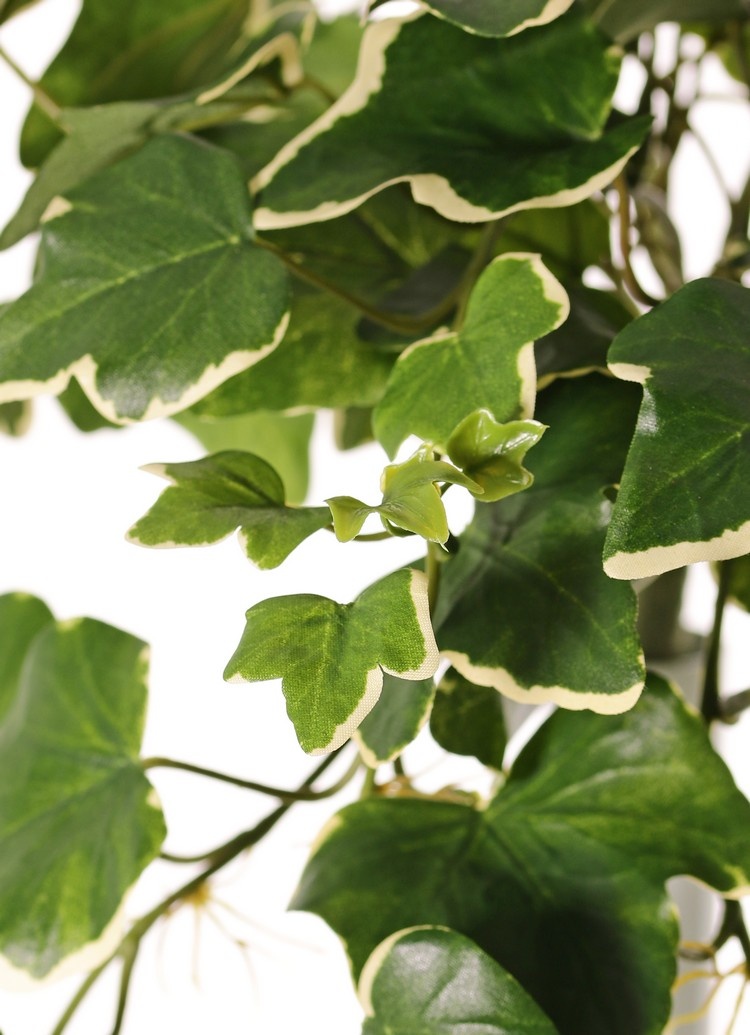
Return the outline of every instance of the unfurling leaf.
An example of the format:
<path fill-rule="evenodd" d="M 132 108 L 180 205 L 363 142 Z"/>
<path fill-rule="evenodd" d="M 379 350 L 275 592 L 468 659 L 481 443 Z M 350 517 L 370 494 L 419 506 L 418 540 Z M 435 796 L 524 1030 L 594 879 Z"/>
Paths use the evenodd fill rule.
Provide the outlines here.
<path fill-rule="evenodd" d="M 513 421 L 502 424 L 496 421 L 488 411 L 480 410 L 464 419 L 447 442 L 447 452 L 452 461 L 479 484 L 483 491 L 478 497 L 483 502 L 494 502 L 527 488 L 533 481 L 533 474 L 522 466 L 522 462 L 528 450 L 538 443 L 546 430 L 545 426 L 534 420 Z"/>

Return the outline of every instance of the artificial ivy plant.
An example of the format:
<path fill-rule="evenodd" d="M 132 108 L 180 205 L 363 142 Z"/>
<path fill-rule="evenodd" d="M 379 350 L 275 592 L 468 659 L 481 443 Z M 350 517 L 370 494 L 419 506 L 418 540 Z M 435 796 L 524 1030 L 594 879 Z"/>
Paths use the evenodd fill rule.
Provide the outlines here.
<path fill-rule="evenodd" d="M 670 169 L 701 93 L 703 63 L 720 60 L 738 83 L 738 106 L 750 87 L 750 17 L 744 0 L 426 0 L 404 14 L 379 3 L 326 23 L 307 5 L 260 0 L 84 1 L 71 35 L 40 80 L 20 140 L 21 159 L 37 175 L 0 238 L 0 248 L 40 233 L 34 285 L 0 311 L 0 424 L 9 436 L 24 433 L 35 395 L 52 393 L 82 433 L 154 419 L 180 421 L 206 443 L 207 455 L 185 463 L 154 457 L 154 505 L 123 533 L 143 547 L 208 545 L 238 533 L 237 564 L 275 570 L 310 536 L 336 536 L 342 564 L 356 568 L 359 542 L 407 538 L 414 557 L 344 602 L 318 592 L 271 596 L 252 606 L 223 678 L 244 684 L 276 679 L 302 752 L 322 756 L 297 790 L 140 752 L 148 688 L 148 644 L 93 617 L 59 621 L 42 600 L 21 591 L 0 597 L 0 950 L 5 966 L 43 979 L 76 957 L 90 968 L 53 1033 L 74 1032 L 78 1008 L 102 971 L 119 968 L 120 992 L 101 1030 L 125 1031 L 139 945 L 159 920 L 264 837 L 282 815 L 353 780 L 353 800 L 321 831 L 290 905 L 320 915 L 343 940 L 364 1011 L 364 1035 L 659 1035 L 668 1023 L 679 956 L 710 966 L 728 939 L 750 948 L 738 901 L 750 883 L 750 808 L 709 739 L 710 725 L 734 720 L 750 702 L 750 690 L 728 697 L 718 676 L 722 615 L 728 599 L 750 606 L 750 244 L 750 180 L 729 196 L 727 242 L 711 276 L 686 283 L 678 232 L 670 215 Z M 159 765 L 182 769 L 279 799 L 266 818 L 203 854 L 182 859 L 165 850 L 166 823 L 148 777 Z M 697 708 L 650 665 L 678 648 L 674 614 L 686 565 L 711 561 L 719 589 Z M 340 450 L 378 442 L 383 462 L 379 493 L 306 498 L 310 413 L 334 409 Z M 491 776 L 491 794 L 457 788 L 428 793 L 409 767 L 410 744 L 427 730 L 444 752 L 476 758 Z M 685 946 L 665 883 L 686 874 L 715 890 L 720 915 L 711 941 Z M 169 864 L 174 882 L 165 898 L 135 920 L 122 921 L 124 895 L 147 868 Z M 511 767 L 506 764 L 507 700 L 549 708 Z M 612 104 L 625 56 L 640 85 L 628 113 Z M 657 26 L 677 20 L 671 67 L 656 64 Z M 452 529 L 445 495 L 469 500 L 474 514 L 465 529 Z M 351 763 L 328 787 L 321 775 L 341 752 Z M 238 444 L 236 417 L 266 420 Z M 3 0 L 0 20 L 12 19 L 28 2 Z M 271 464 L 261 425 L 285 461 Z"/>

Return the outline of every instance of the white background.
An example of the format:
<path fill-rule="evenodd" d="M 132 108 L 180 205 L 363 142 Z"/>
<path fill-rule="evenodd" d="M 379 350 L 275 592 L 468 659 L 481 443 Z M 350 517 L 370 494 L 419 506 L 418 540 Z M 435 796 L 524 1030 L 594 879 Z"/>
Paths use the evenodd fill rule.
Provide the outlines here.
<path fill-rule="evenodd" d="M 169 422 L 155 422 L 123 431 L 79 435 L 51 399 L 40 399 L 31 432 L 20 442 L 1 437 L 0 592 L 21 588 L 44 598 L 60 618 L 88 614 L 129 630 L 152 644 L 152 688 L 144 753 L 168 755 L 290 788 L 315 765 L 299 751 L 277 686 L 227 686 L 220 675 L 243 629 L 245 610 L 259 599 L 286 592 L 318 592 L 346 601 L 378 575 L 415 556 L 410 542 L 341 546 L 323 532 L 306 542 L 277 573 L 260 573 L 246 562 L 233 539 L 207 550 L 147 551 L 124 542 L 124 532 L 154 501 L 161 485 L 138 467 L 149 462 L 194 459 L 204 452 L 186 432 Z M 144 1035 L 159 1032 L 283 1035 L 355 1035 L 361 1016 L 337 939 L 315 917 L 283 912 L 313 837 L 348 794 L 318 806 L 300 806 L 264 844 L 218 879 L 210 915 L 185 907 L 158 925 L 141 952 L 124 1032 Z M 204 850 L 248 826 L 276 803 L 175 772 L 153 771 L 170 827 L 167 849 L 181 854 Z M 700 149 L 686 140 L 675 190 L 676 212 L 686 245 L 688 273 L 692 278 L 710 271 L 723 235 L 726 213 Z M 45 0 L 0 31 L 0 43 L 32 77 L 40 75 L 76 17 L 76 0 Z M 374 501 L 384 456 L 375 446 L 339 458 L 330 448 L 330 423 L 322 418 L 317 429 L 311 502 L 342 492 Z M 0 63 L 0 223 L 4 224 L 19 203 L 29 179 L 15 160 L 14 146 L 29 99 L 27 89 Z M 699 110 L 700 125 L 733 187 L 741 183 L 750 162 L 750 120 L 740 105 L 711 103 Z M 79 981 L 74 978 L 28 993 L 0 993 L 0 1029 L 4 1035 L 47 1035 Z M 726 624 L 731 645 L 723 665 L 727 692 L 748 685 L 747 617 L 731 608 Z M 68 1030 L 74 1035 L 104 1035 L 111 1023 L 115 985 L 106 975 Z M 17 297 L 28 285 L 35 242 L 26 241 L 0 256 L 0 302 Z M 410 771 L 433 767 L 424 778 L 429 787 L 474 776 L 472 764 L 447 772 L 426 739 L 409 756 Z M 134 916 L 188 875 L 187 869 L 164 865 L 132 897 L 127 907 Z M 693 574 L 688 625 L 704 632 L 710 623 L 713 583 L 701 568 Z M 745 766 L 747 731 L 745 720 L 723 736 L 723 745 L 746 791 L 750 790 L 750 766 Z M 212 916 L 252 948 L 242 951 L 221 933 Z M 750 1014 L 736 1028 L 737 1035 L 750 1025 Z M 728 85 L 718 76 L 717 91 Z M 730 1008 L 737 983 L 727 996 Z"/>

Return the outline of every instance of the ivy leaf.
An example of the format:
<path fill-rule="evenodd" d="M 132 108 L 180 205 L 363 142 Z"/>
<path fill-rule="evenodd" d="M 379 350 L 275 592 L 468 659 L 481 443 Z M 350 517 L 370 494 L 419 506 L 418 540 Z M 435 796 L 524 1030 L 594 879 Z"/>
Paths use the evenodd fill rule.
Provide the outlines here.
<path fill-rule="evenodd" d="M 223 675 L 231 682 L 271 680 L 281 677 L 288 712 L 303 750 L 316 755 L 334 750 L 348 739 L 379 698 L 383 682 L 383 670 L 406 679 L 419 680 L 433 675 L 439 660 L 429 617 L 426 575 L 415 570 L 404 569 L 391 574 L 364 590 L 354 602 L 344 605 L 324 597 L 309 594 L 278 597 L 263 601 L 248 610 L 245 632 Z"/>
<path fill-rule="evenodd" d="M 675 874 L 688 874 L 732 897 L 746 889 L 750 875 L 750 807 L 710 743 L 700 717 L 659 678 L 654 676 L 636 708 L 615 718 L 557 710 L 531 739 L 495 799 L 479 808 L 427 799 L 366 799 L 344 809 L 330 822 L 306 867 L 291 907 L 316 912 L 343 938 L 356 974 L 380 940 L 403 928 L 423 924 L 448 925 L 472 939 L 520 981 L 564 1035 L 660 1035 L 668 1018 L 678 936 L 676 916 L 666 897 L 664 882 Z"/>
<path fill-rule="evenodd" d="M 45 224 L 39 280 L 25 295 L 0 313 L 0 402 L 61 390 L 74 374 L 99 412 L 117 424 L 169 414 L 186 407 L 227 378 L 259 360 L 276 346 L 287 324 L 287 278 L 280 261 L 254 244 L 245 185 L 231 156 L 184 136 L 166 136 L 154 140 L 136 154 L 94 177 L 70 195 L 70 210 Z M 213 305 L 219 291 L 222 305 Z"/>
<path fill-rule="evenodd" d="M 286 507 L 284 486 L 276 471 L 261 458 L 251 453 L 229 450 L 199 460 L 181 463 L 148 465 L 143 469 L 168 479 L 171 483 L 154 505 L 128 532 L 130 542 L 153 547 L 206 545 L 220 541 L 239 528 L 239 539 L 248 557 L 261 569 L 277 567 L 307 537 L 330 523 L 330 514 L 326 508 Z"/>
<path fill-rule="evenodd" d="M 159 850 L 165 835 L 164 823 L 138 758 L 146 703 L 147 647 L 141 640 L 91 618 L 56 623 L 47 621 L 28 647 L 15 689 L 15 700 L 0 730 L 0 937 L 0 950 L 12 966 L 41 979 L 73 954 L 103 938 L 97 950 L 104 956 L 118 935 L 116 915 L 129 888 Z M 37 601 L 37 619 L 49 618 Z M 23 633 L 31 631 L 27 617 Z"/>
<path fill-rule="evenodd" d="M 504 40 L 480 38 L 436 18 L 389 19 L 374 23 L 365 31 L 357 75 L 350 89 L 319 119 L 289 143 L 257 177 L 252 187 L 262 193 L 255 224 L 264 229 L 314 222 L 344 214 L 387 185 L 408 180 L 415 199 L 457 222 L 483 222 L 523 208 L 575 204 L 607 185 L 641 143 L 649 121 L 631 118 L 607 128 L 611 97 L 617 82 L 619 59 L 592 25 L 575 14 L 554 23 Z"/>
<path fill-rule="evenodd" d="M 53 616 L 44 602 L 33 596 L 23 593 L 11 593 L 0 596 L 0 723 L 16 696 L 19 678 L 26 654 L 32 641 L 45 625 L 53 621 Z"/>
<path fill-rule="evenodd" d="M 421 680 L 408 680 L 385 673 L 380 698 L 354 734 L 362 756 L 367 765 L 372 768 L 395 759 L 416 737 L 428 718 L 435 694 L 435 685 L 432 678 Z"/>
<path fill-rule="evenodd" d="M 540 398 L 540 418 L 550 429 L 534 451 L 535 484 L 520 494 L 476 509 L 473 522 L 461 537 L 459 552 L 444 565 L 435 623 L 441 651 L 465 677 L 476 684 L 491 686 L 515 700 L 531 703 L 552 701 L 563 707 L 613 713 L 632 707 L 642 690 L 644 677 L 642 652 L 636 629 L 636 598 L 629 584 L 614 582 L 602 572 L 601 552 L 611 508 L 603 491 L 619 478 L 637 406 L 636 396 L 612 379 L 597 376 L 556 382 Z"/>
<path fill-rule="evenodd" d="M 394 933 L 376 948 L 364 968 L 359 987 L 359 996 L 367 1015 L 361 1035 L 466 1035 L 470 1032 L 480 1035 L 557 1035 L 557 1030 L 516 980 L 469 939 L 446 928 L 418 927 Z"/>
<path fill-rule="evenodd" d="M 494 502 L 527 488 L 533 481 L 533 475 L 522 464 L 523 459 L 530 448 L 539 442 L 546 429 L 544 425 L 532 420 L 498 423 L 487 410 L 479 410 L 463 420 L 448 440 L 447 451 L 451 460 L 478 483 L 484 492 L 479 498 L 484 502 Z"/>
<path fill-rule="evenodd" d="M 584 0 L 584 5 L 596 18 L 602 29 L 615 39 L 625 42 L 665 21 L 670 21 L 683 23 L 696 21 L 725 22 L 747 18 L 747 8 L 742 0 L 613 0 L 603 7 L 598 0 Z"/>
<path fill-rule="evenodd" d="M 430 731 L 436 742 L 446 750 L 455 754 L 475 757 L 481 762 L 496 769 L 501 769 L 507 740 L 502 698 L 494 688 L 473 684 L 454 669 L 450 669 L 439 683 L 430 715 Z"/>
<path fill-rule="evenodd" d="M 337 537 L 342 542 L 350 541 L 359 533 L 368 515 L 379 513 L 387 531 L 392 526 L 412 532 L 430 541 L 444 543 L 450 534 L 445 509 L 437 482 L 462 485 L 478 495 L 482 493 L 481 486 L 448 463 L 432 459 L 434 450 L 428 445 L 423 445 L 405 462 L 386 466 L 381 479 L 383 498 L 381 505 L 369 506 L 352 497 L 342 496 L 326 500 L 331 510 Z"/>
<path fill-rule="evenodd" d="M 732 600 L 746 611 L 750 611 L 750 554 L 733 560 L 730 571 L 728 593 Z"/>
<path fill-rule="evenodd" d="M 570 302 L 569 318 L 559 327 L 535 343 L 535 354 L 537 373 L 537 389 L 541 390 L 558 377 L 575 377 L 596 371 L 607 373 L 607 352 L 618 332 L 632 320 L 632 316 L 613 295 L 574 283 L 567 290 Z"/>
<path fill-rule="evenodd" d="M 616 338 L 609 353 L 610 368 L 617 377 L 643 384 L 643 400 L 604 548 L 604 569 L 612 578 L 631 579 L 659 574 L 694 562 L 724 560 L 750 552 L 750 409 L 747 402 L 750 383 L 750 290 L 727 281 L 706 279 L 689 283 L 662 305 L 627 326 Z"/>
<path fill-rule="evenodd" d="M 494 260 L 477 281 L 469 301 L 463 326 L 456 332 L 444 331 L 413 345 L 398 357 L 383 398 L 375 409 L 374 428 L 377 437 L 391 456 L 410 433 L 443 447 L 459 423 L 477 409 L 486 409 L 500 422 L 533 416 L 535 393 L 534 341 L 561 324 L 569 313 L 566 292 L 535 255 L 504 255 Z"/>
<path fill-rule="evenodd" d="M 574 0 L 514 0 L 510 3 L 499 4 L 494 0 L 431 0 L 423 0 L 424 6 L 433 13 L 468 31 L 482 36 L 503 37 L 514 35 L 529 28 L 548 24 L 569 9 Z"/>

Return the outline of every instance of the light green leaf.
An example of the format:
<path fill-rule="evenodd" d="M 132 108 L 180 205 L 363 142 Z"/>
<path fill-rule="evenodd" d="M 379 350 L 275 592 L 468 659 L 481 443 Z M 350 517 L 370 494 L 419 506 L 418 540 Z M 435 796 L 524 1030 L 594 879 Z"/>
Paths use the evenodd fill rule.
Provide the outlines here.
<path fill-rule="evenodd" d="M 463 326 L 456 332 L 445 331 L 418 342 L 402 353 L 392 373 L 384 397 L 375 410 L 374 426 L 377 437 L 391 456 L 410 433 L 443 447 L 458 424 L 477 409 L 487 409 L 498 422 L 533 417 L 535 393 L 534 341 L 561 324 L 569 313 L 566 292 L 535 255 L 505 255 L 496 259 L 482 274 L 472 292 Z"/>
<path fill-rule="evenodd" d="M 529 28 L 547 24 L 563 14 L 570 8 L 574 0 L 512 0 L 499 3 L 495 0 L 421 0 L 422 4 L 433 13 L 468 31 L 482 36 L 499 37 L 510 36 Z"/>
<path fill-rule="evenodd" d="M 702 21 L 723 22 L 747 18 L 747 7 L 742 0 L 609 0 L 605 5 L 599 0 L 583 0 L 583 4 L 594 16 L 603 30 L 613 38 L 623 42 L 633 39 L 642 32 L 650 30 L 663 21 L 683 22 Z"/>
<path fill-rule="evenodd" d="M 428 718 L 435 693 L 435 685 L 432 678 L 417 681 L 407 680 L 385 673 L 380 698 L 354 734 L 362 756 L 368 766 L 373 767 L 393 760 L 413 741 Z"/>
<path fill-rule="evenodd" d="M 412 532 L 434 542 L 444 543 L 450 534 L 445 509 L 437 483 L 459 484 L 480 495 L 483 489 L 474 481 L 446 462 L 434 460 L 432 447 L 421 446 L 406 462 L 386 466 L 381 479 L 383 498 L 381 505 L 371 506 L 349 496 L 336 497 L 326 500 L 331 510 L 337 537 L 342 542 L 350 541 L 359 533 L 368 515 L 379 513 L 387 531 L 392 526 Z"/>
<path fill-rule="evenodd" d="M 610 241 L 610 224 L 606 211 L 594 200 L 586 200 L 580 203 L 563 208 L 533 208 L 520 211 L 504 220 L 496 245 L 498 252 L 526 252 L 539 253 L 553 274 L 563 281 L 576 281 L 588 266 L 598 266 L 609 257 Z"/>
<path fill-rule="evenodd" d="M 588 22 L 570 14 L 548 26 L 504 40 L 480 38 L 435 18 L 389 19 L 374 23 L 365 32 L 356 79 L 342 97 L 319 119 L 288 144 L 254 181 L 254 189 L 262 193 L 255 224 L 263 230 L 330 219 L 356 208 L 371 195 L 396 182 L 409 181 L 415 200 L 459 222 L 483 222 L 523 208 L 569 205 L 585 199 L 609 183 L 640 144 L 649 123 L 635 118 L 607 128 L 611 97 L 617 82 L 619 58 Z"/>
<path fill-rule="evenodd" d="M 326 508 L 290 507 L 285 504 L 284 486 L 276 471 L 260 457 L 241 451 L 226 451 L 195 461 L 170 464 L 151 464 L 144 469 L 167 479 L 171 483 L 154 505 L 128 532 L 128 540 L 144 546 L 160 547 L 208 545 L 224 539 L 239 527 L 239 538 L 247 556 L 261 569 L 277 567 L 307 537 L 330 523 L 330 514 Z"/>
<path fill-rule="evenodd" d="M 16 696 L 20 674 L 30 644 L 43 627 L 53 621 L 53 616 L 44 602 L 33 596 L 23 593 L 11 593 L 0 596 L 0 723 Z"/>
<path fill-rule="evenodd" d="M 447 451 L 451 460 L 475 480 L 484 492 L 477 497 L 483 502 L 494 502 L 527 488 L 533 481 L 533 475 L 522 464 L 523 459 L 530 448 L 537 444 L 546 430 L 545 426 L 534 420 L 513 421 L 502 424 L 497 422 L 487 410 L 479 410 L 464 419 L 448 440 Z"/>
<path fill-rule="evenodd" d="M 433 674 L 439 660 L 429 617 L 426 576 L 417 570 L 404 569 L 391 574 L 367 588 L 354 602 L 344 605 L 324 597 L 308 594 L 271 598 L 249 609 L 245 631 L 224 675 L 228 681 L 257 681 L 281 678 L 289 715 L 304 750 L 315 755 L 336 749 L 348 739 L 379 698 L 383 682 L 383 670 L 410 680 L 421 680 Z"/>
<path fill-rule="evenodd" d="M 364 968 L 359 987 L 359 996 L 367 1014 L 361 1035 L 489 1035 L 557 1035 L 557 1030 L 516 980 L 469 939 L 447 928 L 419 927 L 397 932 L 376 948 Z"/>
<path fill-rule="evenodd" d="M 492 687 L 476 686 L 454 669 L 450 669 L 439 683 L 430 716 L 430 732 L 437 743 L 446 750 L 455 754 L 473 756 L 486 765 L 497 769 L 501 769 L 507 738 L 502 696 Z"/>
<path fill-rule="evenodd" d="M 19 437 L 25 434 L 30 426 L 33 414 L 32 403 L 28 401 L 9 402 L 0 404 L 0 432 L 13 437 Z"/>
<path fill-rule="evenodd" d="M 158 852 L 166 832 L 160 810 L 152 803 L 153 791 L 142 770 L 139 754 L 146 702 L 147 646 L 135 637 L 90 618 L 45 625 L 30 644 L 17 682 L 15 700 L 0 730 L 0 949 L 11 965 L 40 979 L 91 942 L 117 938 L 115 917 L 129 888 Z"/>
<path fill-rule="evenodd" d="M 517 979 L 565 1035 L 661 1035 L 668 1018 L 678 936 L 676 915 L 665 894 L 665 880 L 686 873 L 732 897 L 746 890 L 750 876 L 750 805 L 737 789 L 727 768 L 712 747 L 701 719 L 657 676 L 634 709 L 616 718 L 557 710 L 530 740 L 495 799 L 476 808 L 423 798 L 367 799 L 345 808 L 328 824 L 305 870 L 291 907 L 316 912 L 343 938 L 356 974 L 379 943 L 395 931 L 421 924 L 446 925 L 472 938 Z"/>
<path fill-rule="evenodd" d="M 0 314 L 0 401 L 28 398 L 41 392 L 59 392 L 74 374 L 99 412 L 119 424 L 172 413 L 188 406 L 228 377 L 258 361 L 278 344 L 287 322 L 287 276 L 279 260 L 254 244 L 245 185 L 231 156 L 189 138 L 166 136 L 152 141 L 136 154 L 94 177 L 70 195 L 68 211 L 45 224 L 40 278 L 24 296 Z M 222 305 L 214 304 L 219 291 Z"/>
<path fill-rule="evenodd" d="M 611 508 L 603 490 L 618 480 L 637 410 L 636 392 L 608 378 L 592 377 L 557 381 L 540 396 L 539 417 L 550 428 L 533 453 L 534 486 L 495 504 L 477 506 L 473 522 L 461 537 L 459 552 L 444 565 L 435 623 L 441 651 L 469 681 L 494 687 L 513 699 L 529 703 L 552 701 L 563 707 L 613 713 L 632 707 L 641 692 L 644 678 L 643 660 L 636 628 L 636 597 L 629 584 L 614 582 L 602 572 L 601 552 Z"/>
<path fill-rule="evenodd" d="M 643 384 L 643 400 L 604 548 L 604 570 L 615 579 L 631 579 L 659 574 L 694 562 L 724 560 L 750 552 L 750 407 L 747 400 L 750 383 L 750 291 L 729 281 L 705 279 L 689 283 L 666 302 L 627 326 L 617 337 L 609 352 L 609 367 L 619 378 Z"/>

